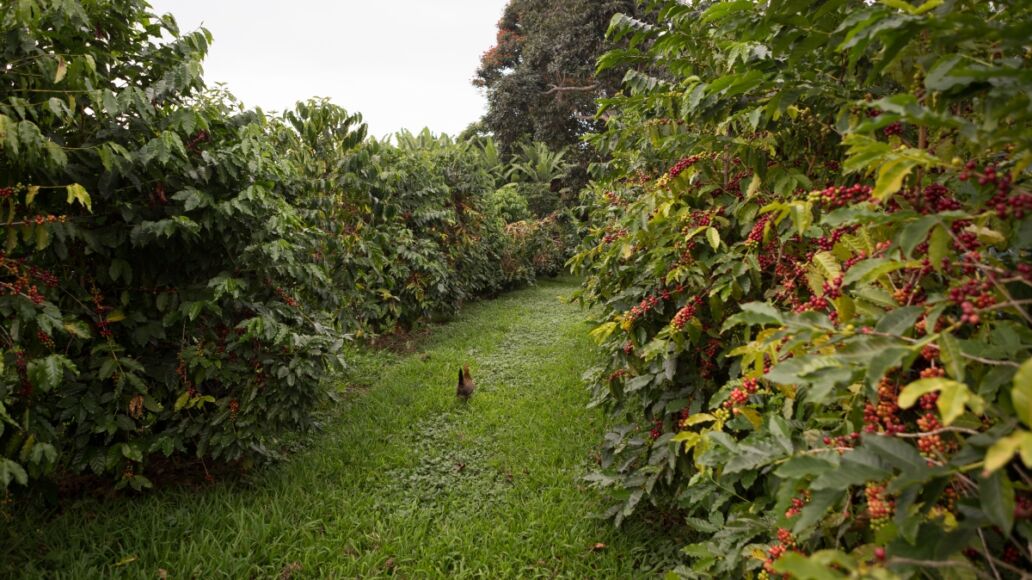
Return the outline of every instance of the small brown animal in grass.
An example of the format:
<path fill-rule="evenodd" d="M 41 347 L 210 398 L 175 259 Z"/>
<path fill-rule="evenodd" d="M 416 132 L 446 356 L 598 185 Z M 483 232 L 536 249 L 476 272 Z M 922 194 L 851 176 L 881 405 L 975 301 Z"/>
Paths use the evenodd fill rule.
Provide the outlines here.
<path fill-rule="evenodd" d="M 476 386 L 470 374 L 468 365 L 464 365 L 464 367 L 459 370 L 458 383 L 456 393 L 458 398 L 466 400 L 473 394 Z"/>

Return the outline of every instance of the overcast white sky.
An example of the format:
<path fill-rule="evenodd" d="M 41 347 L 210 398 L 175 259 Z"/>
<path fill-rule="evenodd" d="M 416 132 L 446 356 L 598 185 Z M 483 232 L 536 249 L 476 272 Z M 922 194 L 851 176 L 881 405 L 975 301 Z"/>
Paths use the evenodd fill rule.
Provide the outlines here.
<path fill-rule="evenodd" d="M 207 83 L 225 82 L 233 93 L 249 106 L 259 106 L 267 110 L 282 110 L 305 98 L 324 95 L 350 111 L 362 113 L 373 135 L 382 136 L 405 127 L 417 131 L 425 126 L 436 132 L 457 133 L 482 115 L 486 99 L 470 82 L 478 65 L 480 55 L 495 43 L 496 26 L 506 0 L 150 0 L 156 12 L 173 14 L 184 32 L 203 25 L 213 33 L 214 41 L 204 67 Z"/>

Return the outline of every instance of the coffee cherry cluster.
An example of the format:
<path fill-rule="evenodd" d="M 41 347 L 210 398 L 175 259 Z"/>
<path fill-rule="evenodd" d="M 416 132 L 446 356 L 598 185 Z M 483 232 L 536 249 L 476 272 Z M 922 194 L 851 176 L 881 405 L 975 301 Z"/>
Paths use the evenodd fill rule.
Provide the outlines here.
<path fill-rule="evenodd" d="M 240 407 L 239 400 L 233 399 L 229 402 L 228 406 L 230 414 L 230 421 L 235 423 Z"/>
<path fill-rule="evenodd" d="M 774 567 L 774 563 L 788 550 L 780 544 L 773 544 L 768 550 L 767 557 L 763 563 L 763 572 L 770 575 L 776 574 Z"/>
<path fill-rule="evenodd" d="M 702 157 L 698 155 L 685 157 L 678 161 L 668 172 L 669 177 L 672 179 L 678 177 L 683 171 L 697 163 Z"/>
<path fill-rule="evenodd" d="M 831 251 L 834 247 L 841 239 L 845 235 L 855 232 L 859 226 L 854 225 L 835 229 L 827 236 L 822 236 L 816 240 L 816 243 L 819 248 L 824 251 Z"/>
<path fill-rule="evenodd" d="M 809 502 L 810 498 L 810 494 L 809 490 L 806 490 L 803 496 L 792 498 L 790 507 L 785 513 L 785 518 L 793 518 L 800 514 L 802 510 Z"/>
<path fill-rule="evenodd" d="M 55 343 L 52 336 L 42 330 L 38 330 L 36 334 L 37 341 L 43 346 L 52 351 L 55 347 Z"/>
<path fill-rule="evenodd" d="M 751 230 L 746 240 L 746 244 L 752 246 L 758 245 L 762 243 L 767 224 L 772 220 L 773 216 L 772 214 L 765 214 L 758 219 Z"/>
<path fill-rule="evenodd" d="M 612 191 L 608 191 L 603 194 L 605 198 L 611 206 L 618 207 L 624 207 L 630 203 Z"/>
<path fill-rule="evenodd" d="M 1022 220 L 1027 215 L 1032 214 L 1032 194 L 1028 193 L 1020 193 L 1009 197 L 1006 193 L 997 192 L 988 202 L 990 207 L 994 209 L 1000 219 L 1006 219 L 1012 217 L 1017 220 Z"/>
<path fill-rule="evenodd" d="M 700 376 L 703 378 L 708 378 L 712 376 L 713 371 L 716 367 L 717 354 L 719 353 L 723 345 L 719 339 L 711 338 L 703 349 L 699 358 Z"/>
<path fill-rule="evenodd" d="M 939 397 L 939 392 L 932 392 L 921 396 L 919 400 L 919 405 L 922 410 L 931 411 L 936 408 Z M 921 372 L 921 378 L 934 378 L 944 376 L 944 373 L 941 368 L 931 368 Z M 939 371 L 935 373 L 928 373 L 928 371 Z"/>
<path fill-rule="evenodd" d="M 1032 518 L 1032 497 L 1025 495 L 1018 495 L 1015 499 L 1015 510 L 1014 515 L 1015 519 L 1028 519 Z"/>
<path fill-rule="evenodd" d="M 918 447 L 922 455 L 930 459 L 940 457 L 946 453 L 948 449 L 946 444 L 938 433 L 921 436 L 918 440 Z M 939 430 L 942 426 L 937 417 L 932 413 L 927 413 L 917 420 L 917 424 L 920 430 L 925 433 L 929 433 Z"/>
<path fill-rule="evenodd" d="M 725 408 L 730 410 L 734 413 L 738 413 L 738 407 L 745 405 L 748 401 L 748 393 L 745 391 L 736 387 L 731 392 L 728 399 L 722 404 Z"/>
<path fill-rule="evenodd" d="M 650 432 L 650 438 L 654 441 L 659 438 L 662 434 L 663 428 L 663 423 L 661 419 L 656 419 Z"/>
<path fill-rule="evenodd" d="M 9 198 L 14 195 L 15 191 L 13 187 L 4 187 L 0 189 L 0 200 Z"/>
<path fill-rule="evenodd" d="M 205 130 L 200 130 L 185 144 L 186 148 L 193 153 L 197 153 L 199 150 L 199 145 L 207 142 L 210 140 L 210 136 Z"/>
<path fill-rule="evenodd" d="M 904 129 L 903 124 L 898 121 L 890 124 L 884 127 L 883 132 L 886 137 L 896 136 L 902 134 Z"/>
<path fill-rule="evenodd" d="M 795 547 L 796 543 L 795 539 L 790 530 L 783 528 L 779 528 L 777 531 L 777 540 L 784 546 L 791 548 Z"/>
<path fill-rule="evenodd" d="M 628 235 L 628 231 L 625 229 L 621 229 L 616 231 L 606 233 L 603 237 L 603 244 L 609 244 L 625 237 Z"/>
<path fill-rule="evenodd" d="M 684 429 L 687 427 L 686 423 L 690 416 L 690 408 L 685 408 L 680 411 L 678 418 L 678 426 L 680 429 Z"/>
<path fill-rule="evenodd" d="M 96 323 L 99 333 L 103 338 L 107 339 L 111 338 L 113 334 L 109 327 L 109 324 L 104 313 L 112 309 L 104 305 L 103 300 L 103 296 L 99 289 L 94 286 L 91 291 L 91 296 L 98 319 Z"/>
<path fill-rule="evenodd" d="M 923 189 L 922 194 L 923 207 L 921 209 L 923 214 L 937 213 L 958 210 L 962 207 L 959 201 L 952 197 L 948 188 L 940 184 L 930 184 Z"/>
<path fill-rule="evenodd" d="M 626 369 L 619 369 L 610 374 L 607 382 L 613 383 L 629 375 L 629 371 Z"/>
<path fill-rule="evenodd" d="M 962 284 L 950 289 L 949 294 L 950 300 L 960 305 L 962 310 L 961 321 L 966 324 L 977 325 L 981 320 L 979 310 L 991 307 L 996 303 L 996 299 L 991 292 L 992 286 L 991 282 L 969 279 Z"/>
<path fill-rule="evenodd" d="M 630 311 L 625 315 L 626 319 L 632 322 L 641 318 L 646 315 L 660 304 L 660 299 L 654 295 L 650 295 L 645 298 L 637 305 L 632 307 Z"/>
<path fill-rule="evenodd" d="M 698 306 L 701 304 L 701 298 L 697 297 L 694 297 L 691 302 L 680 309 L 675 315 L 670 325 L 677 331 L 680 332 L 689 321 L 696 316 Z"/>
<path fill-rule="evenodd" d="M 276 293 L 279 298 L 290 307 L 297 307 L 300 303 L 288 293 L 287 294 L 286 290 L 280 287 L 276 287 L 275 290 Z"/>
<path fill-rule="evenodd" d="M 186 388 L 191 398 L 197 397 L 198 392 L 190 378 L 185 359 L 181 351 L 179 354 L 177 367 L 175 372 L 179 378 L 182 385 Z"/>
<path fill-rule="evenodd" d="M 866 485 L 865 490 L 865 494 L 868 514 L 873 529 L 877 530 L 886 525 L 894 512 L 895 502 L 888 495 L 884 485 L 871 482 Z"/>
<path fill-rule="evenodd" d="M 33 390 L 33 386 L 28 376 L 27 367 L 27 362 L 24 351 L 18 349 L 15 353 L 15 365 L 19 380 L 19 396 L 23 398 L 29 398 L 32 394 Z"/>
<path fill-rule="evenodd" d="M 847 435 L 831 436 L 825 436 L 822 441 L 827 446 L 840 449 L 840 453 L 844 453 L 844 448 L 853 448 L 859 440 L 861 436 L 859 432 L 853 432 Z"/>
<path fill-rule="evenodd" d="M 870 200 L 872 189 L 870 186 L 856 184 L 851 186 L 830 186 L 818 192 L 816 198 L 832 208 L 842 207 L 850 204 L 864 202 Z"/>
<path fill-rule="evenodd" d="M 628 340 L 624 344 L 622 349 L 625 355 L 629 356 L 634 353 L 635 349 L 633 342 Z"/>
<path fill-rule="evenodd" d="M 865 431 L 871 433 L 883 431 L 890 436 L 904 432 L 905 428 L 898 416 L 899 409 L 896 390 L 890 379 L 884 378 L 878 386 L 878 404 L 866 403 L 864 412 Z"/>

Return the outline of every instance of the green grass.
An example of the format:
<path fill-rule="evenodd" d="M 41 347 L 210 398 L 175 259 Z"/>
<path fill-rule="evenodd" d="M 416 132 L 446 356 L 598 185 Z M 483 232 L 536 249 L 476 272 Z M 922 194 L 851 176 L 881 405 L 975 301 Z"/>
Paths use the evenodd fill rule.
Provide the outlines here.
<path fill-rule="evenodd" d="M 561 279 L 468 307 L 456 321 L 437 328 L 412 356 L 364 353 L 352 374 L 370 389 L 339 404 L 327 428 L 308 449 L 245 480 L 219 483 L 205 490 L 164 490 L 143 497 L 103 501 L 82 500 L 66 505 L 57 513 L 18 513 L 0 531 L 0 577 L 157 577 L 162 569 L 172 578 L 365 577 L 531 577 L 624 578 L 648 575 L 652 566 L 662 569 L 645 527 L 614 530 L 609 523 L 588 517 L 603 510 L 606 502 L 582 483 L 604 429 L 602 414 L 585 408 L 588 396 L 579 378 L 595 357 L 580 310 L 559 300 L 575 288 L 575 281 Z M 458 365 L 468 361 L 479 390 L 467 404 L 456 401 L 454 391 Z"/>

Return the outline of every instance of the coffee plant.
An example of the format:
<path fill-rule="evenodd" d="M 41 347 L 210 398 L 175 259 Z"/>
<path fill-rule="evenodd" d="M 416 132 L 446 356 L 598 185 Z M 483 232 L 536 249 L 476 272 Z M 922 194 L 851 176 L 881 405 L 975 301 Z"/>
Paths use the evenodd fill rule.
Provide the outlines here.
<path fill-rule="evenodd" d="M 528 238 L 509 234 L 487 197 L 499 187 L 496 164 L 479 145 L 426 135 L 398 135 L 393 144 L 368 139 L 360 117 L 322 100 L 306 101 L 280 116 L 244 108 L 226 91 L 205 89 L 201 67 L 211 36 L 205 31 L 181 33 L 172 17 L 154 15 L 144 0 L 21 0 L 0 4 L 0 204 L 4 217 L 0 277 L 0 490 L 23 489 L 32 480 L 53 481 L 87 472 L 115 480 L 118 487 L 151 488 L 148 468 L 163 456 L 248 464 L 282 454 L 285 434 L 314 429 L 315 411 L 330 390 L 345 339 L 393 331 L 453 312 L 464 302 L 555 271 L 577 242 L 552 225 L 562 220 L 542 221 Z M 526 275 L 509 277 L 502 257 L 511 257 Z"/>
<path fill-rule="evenodd" d="M 618 523 L 648 507 L 693 529 L 698 540 L 683 549 L 688 562 L 674 573 L 686 577 L 943 577 L 1019 577 L 1032 567 L 1032 265 L 1032 117 L 1032 70 L 1028 45 L 1032 7 L 1024 2 L 860 0 L 682 1 L 643 1 L 643 19 L 615 16 L 609 34 L 617 47 L 600 60 L 600 68 L 629 67 L 623 95 L 599 103 L 607 129 L 589 139 L 606 157 L 587 196 L 596 226 L 571 265 L 587 277 L 580 296 L 600 318 L 593 334 L 606 350 L 605 366 L 592 372 L 594 398 L 618 423 L 603 442 L 602 469 L 590 478 L 616 500 L 609 513 Z"/>

